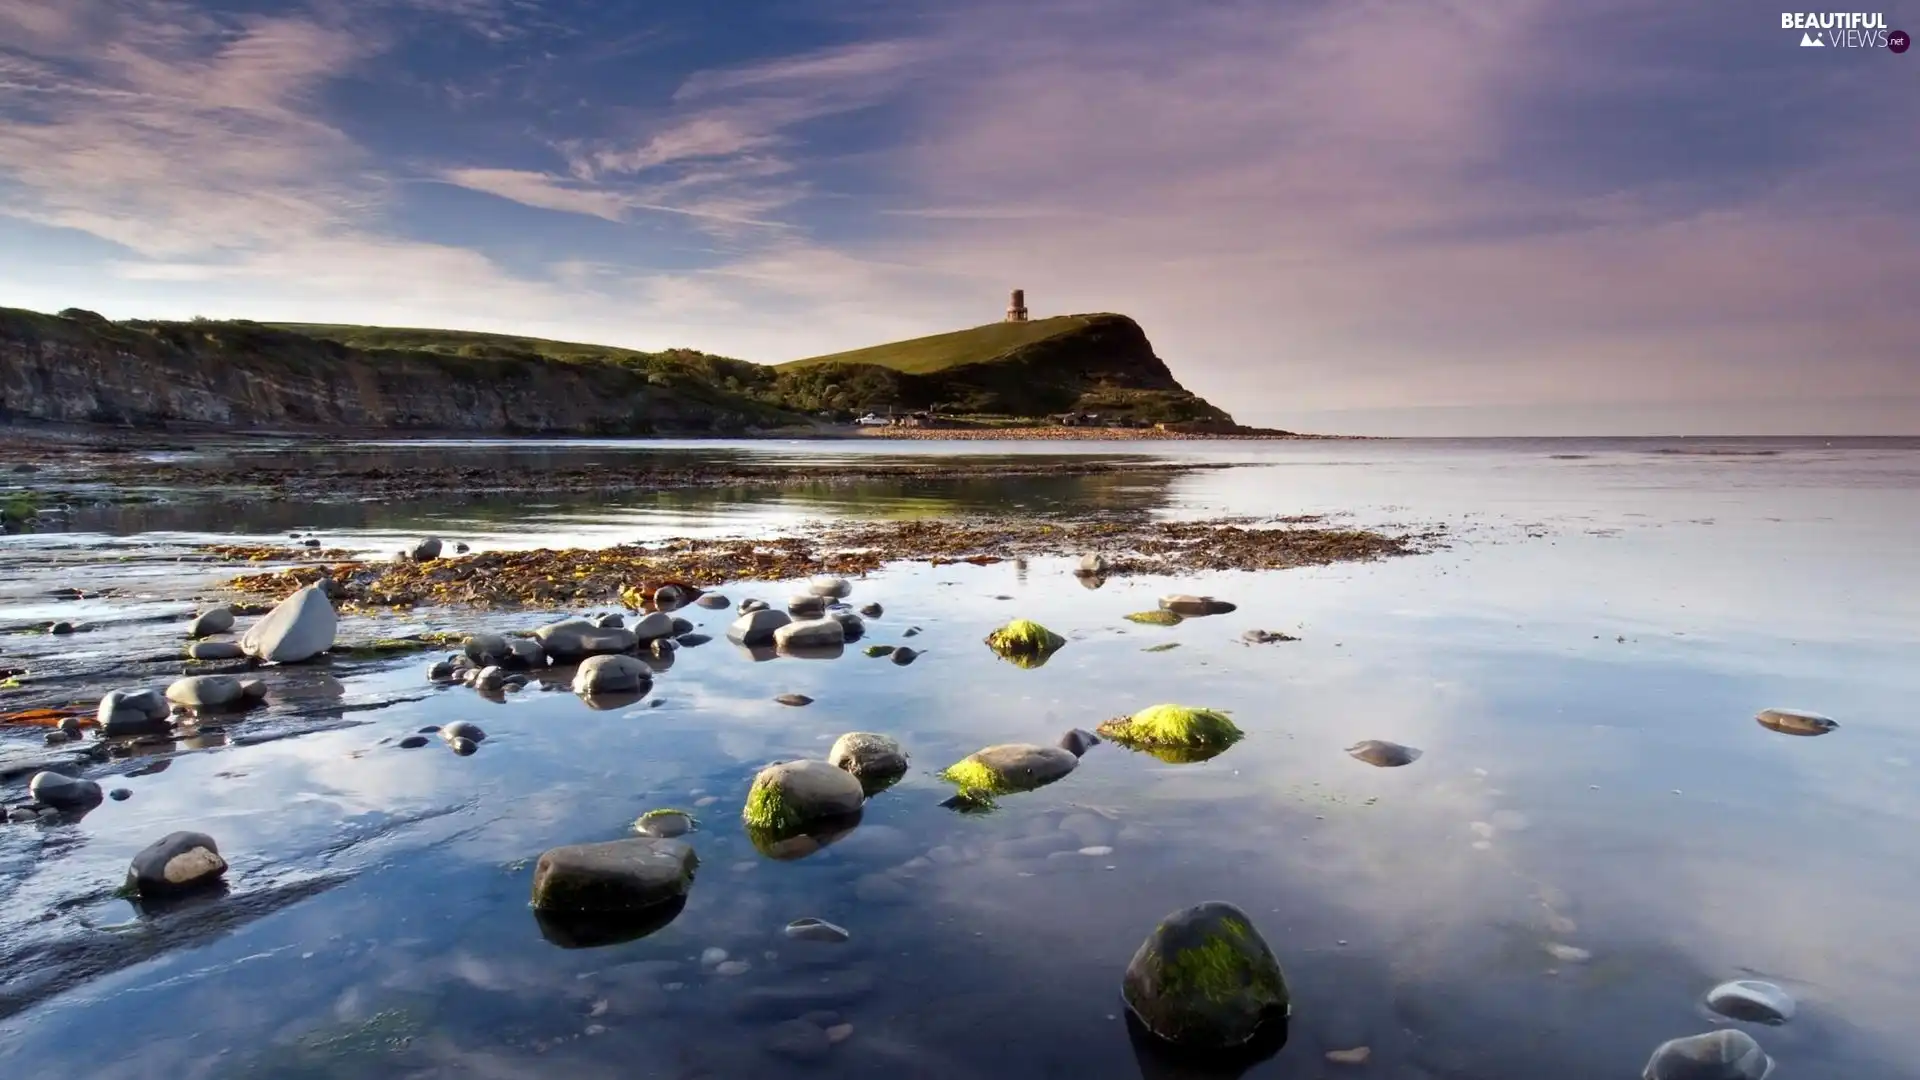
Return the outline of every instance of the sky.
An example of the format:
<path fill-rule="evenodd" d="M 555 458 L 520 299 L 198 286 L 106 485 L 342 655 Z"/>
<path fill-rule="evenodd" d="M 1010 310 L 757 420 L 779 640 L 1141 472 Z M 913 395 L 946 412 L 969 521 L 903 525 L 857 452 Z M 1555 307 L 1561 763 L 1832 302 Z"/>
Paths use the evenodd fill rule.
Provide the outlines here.
<path fill-rule="evenodd" d="M 1182 382 L 1247 423 L 1364 434 L 1920 434 L 1920 149 L 1920 50 L 1804 46 L 1773 6 L 1657 0 L 1192 0 L 736 0 L 708 5 L 596 0 L 0 0 L 0 305 L 51 311 L 77 305 L 117 318 L 254 318 L 491 330 L 650 349 L 682 346 L 769 363 L 994 321 L 1017 286 L 1036 315 L 1115 310 L 1136 318 Z M 1883 21 L 1920 32 L 1920 0 Z"/>

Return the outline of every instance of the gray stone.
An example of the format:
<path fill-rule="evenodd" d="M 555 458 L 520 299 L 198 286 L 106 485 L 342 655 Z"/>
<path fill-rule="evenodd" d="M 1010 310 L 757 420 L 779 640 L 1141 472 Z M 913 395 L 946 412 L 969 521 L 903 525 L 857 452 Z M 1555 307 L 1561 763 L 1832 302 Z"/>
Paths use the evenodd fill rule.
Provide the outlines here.
<path fill-rule="evenodd" d="M 230 607 L 224 605 L 208 609 L 196 616 L 190 624 L 187 633 L 190 638 L 198 638 L 231 631 L 235 624 L 235 617 Z"/>
<path fill-rule="evenodd" d="M 464 669 L 451 660 L 441 660 L 430 665 L 428 672 L 429 680 L 435 682 L 449 682 L 458 680 L 458 673 Z"/>
<path fill-rule="evenodd" d="M 1347 748 L 1346 752 L 1356 759 L 1377 767 L 1397 767 L 1410 764 L 1422 757 L 1422 750 L 1383 740 L 1364 740 Z"/>
<path fill-rule="evenodd" d="M 1250 629 L 1242 633 L 1242 640 L 1251 644 L 1263 644 L 1279 642 L 1298 641 L 1297 637 L 1280 632 L 1273 632 L 1262 629 Z"/>
<path fill-rule="evenodd" d="M 617 629 L 625 626 L 625 621 L 621 613 L 606 613 L 598 616 L 591 620 L 595 626 L 604 629 Z"/>
<path fill-rule="evenodd" d="M 909 766 L 908 756 L 897 741 L 885 735 L 865 732 L 850 732 L 839 737 L 828 753 L 827 760 L 829 764 L 862 778 L 893 776 L 906 772 Z"/>
<path fill-rule="evenodd" d="M 127 887 L 142 897 L 150 898 L 175 896 L 218 885 L 228 866 L 211 837 L 199 832 L 180 831 L 172 833 L 153 843 L 134 856 L 127 878 Z"/>
<path fill-rule="evenodd" d="M 668 839 L 684 835 L 694 830 L 696 824 L 693 818 L 685 812 L 671 809 L 655 809 L 641 815 L 634 824 L 635 831 L 645 836 Z"/>
<path fill-rule="evenodd" d="M 168 686 L 165 696 L 168 700 L 192 709 L 215 709 L 232 707 L 242 704 L 246 697 L 241 681 L 235 677 L 224 675 L 184 676 Z"/>
<path fill-rule="evenodd" d="M 1736 1020 L 1773 1025 L 1783 1024 L 1794 1016 L 1796 1008 L 1793 998 L 1778 985 L 1758 980 L 1734 980 L 1715 987 L 1706 995 L 1706 1004 L 1712 1011 Z"/>
<path fill-rule="evenodd" d="M 439 558 L 443 549 L 443 543 L 441 539 L 429 536 L 419 541 L 411 550 L 410 555 L 413 560 L 419 562 L 428 562 Z"/>
<path fill-rule="evenodd" d="M 535 869 L 532 892 L 532 907 L 547 911 L 600 912 L 636 911 L 671 901 L 688 893 L 699 861 L 692 847 L 677 839 L 641 838 L 556 847 L 541 855 Z"/>
<path fill-rule="evenodd" d="M 1139 948 L 1125 972 L 1122 990 L 1127 1007 L 1148 1031 L 1174 1045 L 1197 1050 L 1224 1050 L 1246 1045 L 1268 1024 L 1290 1015 L 1290 991 L 1278 961 L 1245 912 L 1229 903 L 1210 901 L 1168 915 Z"/>
<path fill-rule="evenodd" d="M 791 597 L 787 606 L 788 613 L 794 618 L 800 620 L 815 620 L 825 616 L 827 609 L 827 598 L 810 595 L 796 595 Z"/>
<path fill-rule="evenodd" d="M 774 643 L 777 630 L 790 624 L 792 620 L 786 613 L 762 608 L 745 613 L 730 625 L 727 634 L 728 639 L 737 644 L 750 646 Z"/>
<path fill-rule="evenodd" d="M 848 642 L 857 640 L 864 635 L 865 629 L 864 623 L 859 615 L 850 610 L 842 609 L 829 610 L 828 618 L 840 623 L 843 630 L 843 640 Z"/>
<path fill-rule="evenodd" d="M 75 632 L 75 627 L 71 622 L 62 620 L 51 623 L 48 628 L 49 633 L 55 635 L 67 635 Z"/>
<path fill-rule="evenodd" d="M 1102 741 L 1098 736 L 1083 729 L 1076 728 L 1070 730 L 1059 739 L 1056 745 L 1072 753 L 1076 758 L 1084 756 L 1085 752 Z"/>
<path fill-rule="evenodd" d="M 593 656 L 581 663 L 572 684 L 574 693 L 584 695 L 639 691 L 651 686 L 651 671 L 644 663 L 634 657 L 619 655 Z"/>
<path fill-rule="evenodd" d="M 71 737 L 66 732 L 58 730 L 49 730 L 43 736 L 44 745 L 53 746 L 63 745 L 71 741 Z"/>
<path fill-rule="evenodd" d="M 505 669 L 497 665 L 490 665 L 479 669 L 472 679 L 472 684 L 477 690 L 486 691 L 500 691 L 504 686 L 507 675 Z"/>
<path fill-rule="evenodd" d="M 532 638 L 522 638 L 517 637 L 507 639 L 510 653 L 509 662 L 511 666 L 531 668 L 545 667 L 548 661 L 546 653 L 540 642 Z"/>
<path fill-rule="evenodd" d="M 1667 1041 L 1656 1048 L 1643 1071 L 1643 1080 L 1761 1080 L 1771 1072 L 1774 1063 L 1750 1035 L 1735 1029 L 1722 1029 Z"/>
<path fill-rule="evenodd" d="M 82 810 L 99 805 L 104 800 L 99 784 L 89 780 L 71 777 L 57 772 L 43 771 L 34 774 L 29 783 L 29 792 L 38 803 L 60 810 Z"/>
<path fill-rule="evenodd" d="M 268 686 L 263 680 L 256 678 L 244 678 L 239 681 L 243 699 L 250 701 L 262 700 L 268 694 Z"/>
<path fill-rule="evenodd" d="M 674 618 L 663 612 L 655 611 L 644 616 L 633 626 L 633 632 L 638 642 L 649 642 L 672 637 L 675 633 Z"/>
<path fill-rule="evenodd" d="M 770 606 L 764 601 L 753 598 L 749 598 L 742 601 L 739 607 L 741 614 L 747 614 L 755 611 L 768 610 Z"/>
<path fill-rule="evenodd" d="M 1833 719 L 1822 714 L 1794 709 L 1770 708 L 1761 711 L 1755 718 L 1761 725 L 1780 733 L 1801 736 L 1817 736 L 1833 731 L 1839 726 Z"/>
<path fill-rule="evenodd" d="M 875 602 L 871 602 L 859 608 L 859 614 L 866 618 L 876 619 L 882 617 L 884 610 L 881 604 Z"/>
<path fill-rule="evenodd" d="M 1229 613 L 1236 610 L 1236 605 L 1209 597 L 1199 597 L 1183 594 L 1164 596 L 1159 601 L 1159 608 L 1186 617 L 1196 617 Z"/>
<path fill-rule="evenodd" d="M 25 807 L 14 807 L 7 811 L 7 821 L 17 824 L 37 821 L 39 816 L 36 811 Z"/>
<path fill-rule="evenodd" d="M 805 694 L 790 693 L 779 695 L 774 699 L 777 703 L 793 707 L 803 707 L 812 703 L 815 700 Z"/>
<path fill-rule="evenodd" d="M 782 831 L 797 829 L 815 821 L 848 816 L 860 810 L 865 800 L 865 789 L 853 775 L 824 761 L 802 760 L 775 764 L 761 770 L 754 779 L 743 813 L 746 824 L 752 827 Z"/>
<path fill-rule="evenodd" d="M 156 690 L 148 689 L 111 691 L 102 697 L 97 712 L 97 720 L 103 737 L 120 737 L 162 734 L 170 730 L 170 708 L 166 698 Z"/>
<path fill-rule="evenodd" d="M 795 649 L 828 648 L 845 645 L 846 631 L 842 623 L 832 618 L 816 618 L 803 621 L 790 622 L 776 629 L 773 635 L 774 644 L 782 650 Z"/>
<path fill-rule="evenodd" d="M 693 631 L 696 627 L 690 620 L 677 616 L 672 616 L 672 636 L 678 636 Z"/>
<path fill-rule="evenodd" d="M 656 607 L 663 610 L 673 610 L 686 603 L 686 592 L 675 585 L 663 585 L 654 592 L 653 601 Z"/>
<path fill-rule="evenodd" d="M 903 646 L 894 650 L 890 655 L 891 662 L 898 666 L 905 666 L 914 662 L 921 653 L 911 648 Z"/>
<path fill-rule="evenodd" d="M 478 751 L 479 744 L 473 740 L 461 737 L 457 737 L 447 740 L 450 749 L 458 756 L 469 756 Z"/>
<path fill-rule="evenodd" d="M 416 734 L 405 737 L 398 742 L 398 747 L 402 749 L 416 749 L 428 745 L 429 740 L 426 736 Z"/>
<path fill-rule="evenodd" d="M 478 725 L 468 721 L 461 720 L 447 723 L 438 729 L 438 734 L 444 739 L 465 738 L 477 743 L 485 740 L 488 736 Z"/>
<path fill-rule="evenodd" d="M 809 594 L 819 597 L 839 599 L 850 595 L 853 586 L 846 579 L 833 576 L 819 576 L 810 580 L 807 587 Z"/>
<path fill-rule="evenodd" d="M 241 645 L 248 656 L 272 663 L 295 663 L 308 660 L 327 652 L 334 643 L 337 630 L 337 617 L 325 593 L 317 586 L 307 586 L 295 592 L 249 628 L 242 638 Z"/>
<path fill-rule="evenodd" d="M 63 716 L 58 723 L 58 730 L 70 739 L 76 740 L 82 737 L 82 728 L 77 718 L 70 716 Z M 166 708 L 164 700 L 157 692 L 145 691 L 153 694 L 154 698 L 159 699 L 161 708 Z"/>
<path fill-rule="evenodd" d="M 229 641 L 194 641 L 187 646 L 187 654 L 190 659 L 201 661 L 221 661 L 242 659 L 245 655 L 245 651 L 238 643 Z"/>
<path fill-rule="evenodd" d="M 133 793 L 130 789 L 122 788 L 110 789 L 107 794 L 109 798 L 115 801 L 125 801 L 131 798 Z"/>
<path fill-rule="evenodd" d="M 724 610 L 731 606 L 731 602 L 726 596 L 716 593 L 705 593 L 695 601 L 698 607 L 710 610 Z"/>
<path fill-rule="evenodd" d="M 1075 570 L 1076 576 L 1096 576 L 1106 573 L 1110 567 L 1106 557 L 1096 553 L 1090 553 L 1082 556 Z"/>
<path fill-rule="evenodd" d="M 597 655 L 625 653 L 634 649 L 638 639 L 632 631 L 624 628 L 602 629 L 583 619 L 573 618 L 542 626 L 533 632 L 547 656 L 558 662 L 566 663 Z"/>
<path fill-rule="evenodd" d="M 514 655 L 511 643 L 504 635 L 484 631 L 469 635 L 466 639 L 463 647 L 466 657 L 478 665 L 485 666 L 503 664 Z"/>

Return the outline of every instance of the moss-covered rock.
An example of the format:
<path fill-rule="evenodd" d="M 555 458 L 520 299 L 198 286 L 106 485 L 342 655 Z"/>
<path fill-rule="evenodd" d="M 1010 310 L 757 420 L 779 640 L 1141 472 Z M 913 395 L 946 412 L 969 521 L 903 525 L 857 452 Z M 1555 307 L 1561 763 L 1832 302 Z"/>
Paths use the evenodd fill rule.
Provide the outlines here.
<path fill-rule="evenodd" d="M 810 823 L 857 813 L 864 803 L 865 793 L 858 779 L 848 772 L 823 761 L 791 761 L 768 766 L 757 774 L 749 791 L 742 814 L 744 824 L 749 828 L 779 834 L 800 830 Z"/>
<path fill-rule="evenodd" d="M 1116 718 L 1102 723 L 1097 729 L 1098 734 L 1134 749 L 1151 750 L 1211 751 L 1210 757 L 1242 739 L 1244 734 L 1224 713 L 1213 710 L 1180 705 L 1160 704 L 1141 710 L 1130 717 Z"/>
<path fill-rule="evenodd" d="M 531 903 L 536 910 L 568 912 L 620 912 L 641 910 L 685 896 L 690 889 L 698 863 L 694 850 L 683 842 L 670 839 L 644 838 L 564 846 L 543 852 L 535 868 Z"/>
<path fill-rule="evenodd" d="M 1136 1019 L 1153 1035 L 1177 1047 L 1215 1052 L 1244 1046 L 1256 1039 L 1269 1024 L 1283 1023 L 1290 1014 L 1290 991 L 1278 961 L 1245 912 L 1231 904 L 1212 900 L 1174 913 L 1161 922 L 1132 958 L 1123 980 L 1123 998 Z"/>
<path fill-rule="evenodd" d="M 973 753 L 940 773 L 942 779 L 958 788 L 962 795 L 977 799 L 1031 790 L 1053 782 L 1073 771 L 1079 759 L 1066 749 L 1028 744 L 998 744 Z"/>
<path fill-rule="evenodd" d="M 864 816 L 860 809 L 851 813 L 813 820 L 797 828 L 776 829 L 747 826 L 745 830 L 751 843 L 765 857 L 781 861 L 792 861 L 807 857 L 845 837 L 857 828 Z"/>
<path fill-rule="evenodd" d="M 986 636 L 985 642 L 994 652 L 1022 667 L 1037 667 L 1067 643 L 1065 639 L 1032 620 L 1016 619 Z"/>
<path fill-rule="evenodd" d="M 1169 626 L 1177 625 L 1184 621 L 1182 616 L 1171 611 L 1157 609 L 1153 610 L 1130 613 L 1123 617 L 1129 621 L 1146 625 Z"/>

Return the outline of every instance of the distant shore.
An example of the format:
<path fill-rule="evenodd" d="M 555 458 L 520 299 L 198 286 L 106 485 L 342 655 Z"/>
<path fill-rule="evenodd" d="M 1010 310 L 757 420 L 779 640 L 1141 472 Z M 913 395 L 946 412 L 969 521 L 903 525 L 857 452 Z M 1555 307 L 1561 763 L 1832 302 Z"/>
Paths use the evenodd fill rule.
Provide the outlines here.
<path fill-rule="evenodd" d="M 1046 427 L 949 428 L 882 427 L 835 429 L 825 437 L 937 441 L 954 440 L 985 441 L 1284 441 L 1360 439 L 1366 437 L 1293 433 L 1255 429 L 1234 433 L 1204 433 L 1168 431 L 1154 428 L 1050 426 Z"/>

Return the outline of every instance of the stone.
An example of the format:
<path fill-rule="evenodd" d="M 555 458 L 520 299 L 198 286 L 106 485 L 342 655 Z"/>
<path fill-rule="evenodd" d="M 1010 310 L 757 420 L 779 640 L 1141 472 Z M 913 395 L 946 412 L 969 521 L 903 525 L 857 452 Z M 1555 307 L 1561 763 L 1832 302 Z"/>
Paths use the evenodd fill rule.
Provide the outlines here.
<path fill-rule="evenodd" d="M 743 821 L 751 828 L 783 833 L 803 828 L 811 822 L 851 815 L 861 810 L 865 800 L 865 789 L 853 775 L 824 761 L 803 760 L 774 764 L 763 769 L 755 776 L 743 809 Z"/>
<path fill-rule="evenodd" d="M 860 616 L 850 610 L 835 609 L 829 611 L 827 617 L 841 624 L 843 632 L 843 641 L 851 642 L 857 640 L 864 635 L 865 629 L 864 623 Z"/>
<path fill-rule="evenodd" d="M 672 610 L 684 604 L 686 600 L 686 592 L 678 586 L 672 585 L 664 585 L 655 590 L 653 597 L 653 602 L 657 608 L 665 610 Z"/>
<path fill-rule="evenodd" d="M 731 607 L 731 602 L 726 596 L 716 593 L 705 593 L 696 600 L 696 605 L 702 608 L 710 610 L 723 610 Z"/>
<path fill-rule="evenodd" d="M 829 648 L 844 645 L 846 638 L 845 627 L 838 621 L 831 618 L 818 618 L 788 623 L 774 630 L 773 641 L 777 648 L 784 650 L 796 649 Z"/>
<path fill-rule="evenodd" d="M 787 611 L 796 620 L 813 620 L 823 618 L 827 610 L 827 598 L 810 595 L 796 595 L 791 597 L 787 606 Z"/>
<path fill-rule="evenodd" d="M 681 840 L 650 837 L 556 847 L 543 853 L 535 866 L 531 905 L 537 910 L 560 912 L 632 912 L 675 901 L 689 893 L 699 861 L 692 847 Z"/>
<path fill-rule="evenodd" d="M 736 644 L 749 646 L 772 644 L 779 629 L 791 623 L 791 619 L 785 612 L 777 612 L 763 607 L 746 613 L 732 623 L 727 632 L 728 639 Z"/>
<path fill-rule="evenodd" d="M 199 661 L 222 661 L 242 659 L 245 655 L 245 651 L 238 643 L 229 641 L 194 641 L 187 646 L 187 656 L 191 659 Z"/>
<path fill-rule="evenodd" d="M 101 788 L 95 782 L 51 771 L 42 771 L 34 774 L 29 782 L 29 793 L 39 804 L 59 810 L 84 810 L 98 805 L 104 800 Z"/>
<path fill-rule="evenodd" d="M 411 558 L 417 562 L 426 562 L 435 560 L 439 557 L 443 549 L 443 542 L 439 538 L 430 536 L 419 540 L 410 551 Z"/>
<path fill-rule="evenodd" d="M 1261 644 L 1295 641 L 1299 638 L 1280 632 L 1275 632 L 1259 629 L 1250 629 L 1242 633 L 1242 640 L 1251 644 Z"/>
<path fill-rule="evenodd" d="M 1656 1048 L 1643 1071 L 1643 1080 L 1762 1080 L 1772 1069 L 1774 1063 L 1750 1035 L 1735 1029 L 1719 1029 L 1711 1032 L 1669 1040 Z"/>
<path fill-rule="evenodd" d="M 677 616 L 671 616 L 672 636 L 678 636 L 694 631 L 696 626 L 688 619 Z"/>
<path fill-rule="evenodd" d="M 325 593 L 318 586 L 308 586 L 298 590 L 253 624 L 242 637 L 241 644 L 247 655 L 270 663 L 297 663 L 324 654 L 334 645 L 337 628 L 337 617 Z"/>
<path fill-rule="evenodd" d="M 218 885 L 229 865 L 220 854 L 215 841 L 206 834 L 188 831 L 176 831 L 153 843 L 134 856 L 127 877 L 127 889 L 146 899 L 176 896 Z"/>
<path fill-rule="evenodd" d="M 1186 617 L 1199 617 L 1230 613 L 1237 609 L 1237 605 L 1209 597 L 1201 597 L 1183 594 L 1176 594 L 1162 597 L 1159 602 L 1160 609 Z"/>
<path fill-rule="evenodd" d="M 61 717 L 56 728 L 73 740 L 81 738 L 82 728 L 77 718 L 69 715 Z M 163 710 L 167 707 L 161 695 L 150 690 L 143 693 L 152 694 Z"/>
<path fill-rule="evenodd" d="M 634 830 L 644 836 L 667 839 L 677 837 L 693 831 L 697 825 L 695 819 L 686 812 L 672 809 L 655 809 L 647 812 L 639 817 L 634 824 Z"/>
<path fill-rule="evenodd" d="M 833 944 L 846 943 L 850 938 L 850 934 L 846 929 L 821 919 L 810 917 L 804 917 L 791 921 L 784 929 L 785 936 L 792 939 Z"/>
<path fill-rule="evenodd" d="M 485 666 L 502 664 L 512 658 L 514 654 L 511 643 L 504 635 L 488 632 L 480 632 L 467 636 L 463 648 L 466 657 L 478 665 Z"/>
<path fill-rule="evenodd" d="M 1147 1031 L 1176 1047 L 1205 1051 L 1227 1050 L 1248 1045 L 1272 1023 L 1290 1016 L 1290 991 L 1278 961 L 1245 912 L 1230 903 L 1210 901 L 1169 914 L 1139 948 L 1125 971 L 1121 990 L 1128 1009 Z"/>
<path fill-rule="evenodd" d="M 429 681 L 441 683 L 456 681 L 459 672 L 463 669 L 450 659 L 433 662 L 429 667 L 428 672 Z"/>
<path fill-rule="evenodd" d="M 616 629 L 625 627 L 624 618 L 621 614 L 617 613 L 606 613 L 598 616 L 591 620 L 595 626 L 604 629 Z"/>
<path fill-rule="evenodd" d="M 536 629 L 533 634 L 546 655 L 561 663 L 573 662 L 592 656 L 625 653 L 634 650 L 638 640 L 633 631 L 623 628 L 599 628 L 584 619 L 574 618 L 545 625 Z"/>
<path fill-rule="evenodd" d="M 1015 619 L 987 636 L 986 643 L 997 655 L 1017 661 L 1031 660 L 1035 666 L 1067 643 L 1066 639 L 1031 620 Z"/>
<path fill-rule="evenodd" d="M 111 790 L 107 794 L 109 799 L 116 801 L 125 801 L 131 798 L 133 793 L 130 789 L 122 788 L 116 788 Z"/>
<path fill-rule="evenodd" d="M 211 608 L 197 615 L 189 625 L 187 633 L 190 638 L 197 638 L 229 632 L 235 627 L 235 616 L 230 607 L 224 605 Z"/>
<path fill-rule="evenodd" d="M 239 679 L 225 675 L 185 676 L 169 685 L 165 695 L 168 700 L 192 709 L 215 709 L 235 707 L 243 703 L 247 696 Z"/>
<path fill-rule="evenodd" d="M 685 648 L 693 648 L 709 643 L 712 639 L 709 635 L 698 633 L 688 633 L 674 639 L 679 646 Z"/>
<path fill-rule="evenodd" d="M 1079 759 L 1070 752 L 1057 746 L 1045 747 L 1032 744 L 997 744 L 972 754 L 944 770 L 940 777 L 967 793 L 989 796 L 1031 790 L 1056 781 L 1073 771 Z"/>
<path fill-rule="evenodd" d="M 1817 736 L 1833 731 L 1839 726 L 1833 719 L 1822 714 L 1795 709 L 1769 708 L 1757 714 L 1756 719 L 1761 725 L 1779 733 L 1800 736 Z"/>
<path fill-rule="evenodd" d="M 548 662 L 547 654 L 539 641 L 535 639 L 515 637 L 507 640 L 510 656 L 508 662 L 511 666 L 530 668 L 546 667 Z"/>
<path fill-rule="evenodd" d="M 100 701 L 96 716 L 103 737 L 115 738 L 167 733 L 171 728 L 168 700 L 159 692 L 150 688 L 109 691 Z"/>
<path fill-rule="evenodd" d="M 1147 625 L 1172 626 L 1181 624 L 1184 620 L 1180 615 L 1170 611 L 1155 609 L 1156 610 L 1130 613 L 1122 617 L 1129 621 Z"/>
<path fill-rule="evenodd" d="M 485 740 L 488 736 L 478 725 L 468 721 L 461 720 L 448 723 L 438 729 L 438 734 L 444 739 L 465 738 L 477 743 Z"/>
<path fill-rule="evenodd" d="M 414 749 L 424 747 L 431 741 L 424 735 L 415 734 L 405 737 L 398 742 L 398 747 L 402 749 Z"/>
<path fill-rule="evenodd" d="M 656 611 L 647 614 L 638 621 L 632 629 L 636 640 L 643 643 L 673 637 L 676 631 L 674 618 L 666 613 Z"/>
<path fill-rule="evenodd" d="M 858 613 L 865 618 L 876 619 L 882 617 L 884 610 L 881 604 L 873 601 L 862 606 L 858 609 Z"/>
<path fill-rule="evenodd" d="M 469 756 L 478 751 L 479 744 L 471 739 L 456 737 L 446 741 L 451 749 L 457 756 Z"/>
<path fill-rule="evenodd" d="M 1794 1016 L 1796 1008 L 1793 998 L 1778 985 L 1758 980 L 1734 980 L 1715 987 L 1706 994 L 1706 1007 L 1719 1014 L 1736 1020 L 1773 1025 L 1783 1024 Z"/>
<path fill-rule="evenodd" d="M 65 732 L 57 730 L 50 730 L 43 735 L 43 743 L 48 746 L 63 745 L 71 741 L 71 737 Z"/>
<path fill-rule="evenodd" d="M 875 644 L 867 646 L 863 651 L 864 655 L 874 658 L 882 658 L 891 656 L 896 650 L 896 646 Z"/>
<path fill-rule="evenodd" d="M 641 691 L 651 686 L 651 670 L 637 658 L 620 655 L 592 656 L 581 663 L 572 684 L 573 692 L 582 695 Z"/>
<path fill-rule="evenodd" d="M 1077 758 L 1084 756 L 1085 752 L 1093 746 L 1102 742 L 1098 735 L 1076 728 L 1068 731 L 1057 742 L 1057 746 L 1070 752 Z"/>
<path fill-rule="evenodd" d="M 268 693 L 268 686 L 263 680 L 256 678 L 242 678 L 239 683 L 244 701 L 257 701 L 265 698 Z"/>
<path fill-rule="evenodd" d="M 505 669 L 497 665 L 489 665 L 478 670 L 473 677 L 472 684 L 475 689 L 482 691 L 500 691 L 504 686 L 507 675 Z"/>
<path fill-rule="evenodd" d="M 810 594 L 818 597 L 839 599 L 850 595 L 852 586 L 846 579 L 832 576 L 817 576 L 810 580 L 807 587 Z"/>
<path fill-rule="evenodd" d="M 75 632 L 75 627 L 71 622 L 62 620 L 51 623 L 48 627 L 48 633 L 55 635 L 67 635 Z"/>
<path fill-rule="evenodd" d="M 1082 556 L 1075 570 L 1075 574 L 1082 577 L 1103 575 L 1109 571 L 1109 561 L 1103 556 L 1097 553 L 1090 553 Z"/>
<path fill-rule="evenodd" d="M 812 703 L 815 700 L 805 694 L 790 693 L 777 696 L 774 700 L 780 704 L 795 707 L 803 707 Z"/>
<path fill-rule="evenodd" d="M 1132 715 L 1103 722 L 1096 729 L 1099 735 L 1132 748 L 1168 748 L 1186 750 L 1224 749 L 1240 740 L 1244 735 L 1223 712 L 1181 705 L 1162 704 L 1149 707 Z"/>
<path fill-rule="evenodd" d="M 741 614 L 745 614 L 761 610 L 768 610 L 769 606 L 766 602 L 753 598 L 749 598 L 744 600 L 740 603 L 739 610 Z"/>
<path fill-rule="evenodd" d="M 905 666 L 914 662 L 919 657 L 920 653 L 914 649 L 902 646 L 891 652 L 889 659 L 895 666 Z"/>
<path fill-rule="evenodd" d="M 457 542 L 455 545 L 455 552 L 461 554 L 467 553 L 471 550 L 469 545 L 465 542 Z"/>
<path fill-rule="evenodd" d="M 1346 752 L 1356 759 L 1377 767 L 1397 767 L 1410 764 L 1422 757 L 1422 750 L 1383 740 L 1364 740 L 1347 748 Z"/>
<path fill-rule="evenodd" d="M 850 732 L 839 736 L 827 755 L 827 763 L 861 778 L 897 776 L 907 771 L 909 764 L 908 756 L 896 740 L 886 735 L 866 732 Z"/>

